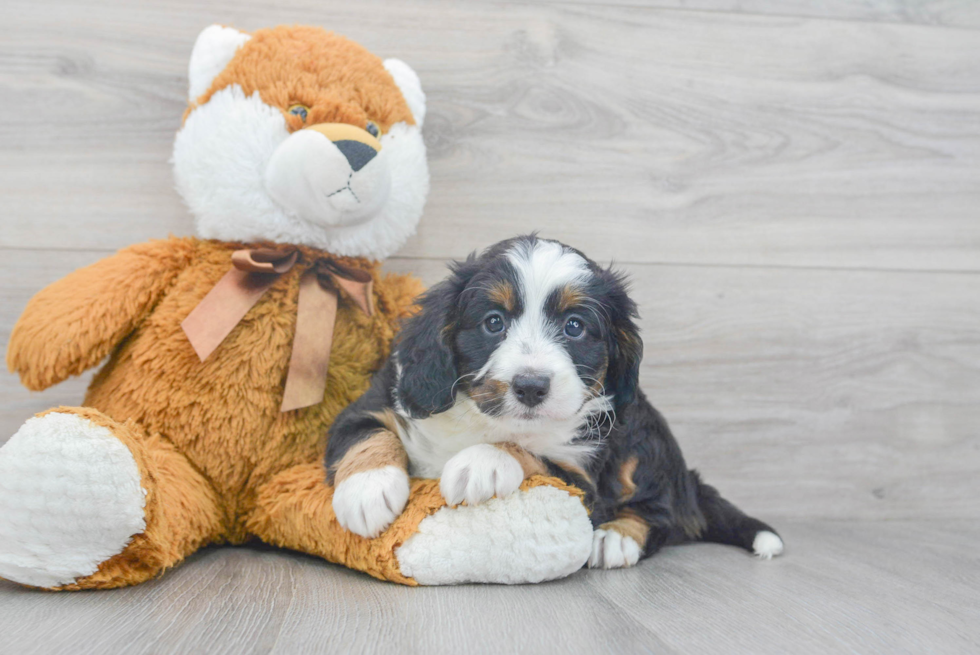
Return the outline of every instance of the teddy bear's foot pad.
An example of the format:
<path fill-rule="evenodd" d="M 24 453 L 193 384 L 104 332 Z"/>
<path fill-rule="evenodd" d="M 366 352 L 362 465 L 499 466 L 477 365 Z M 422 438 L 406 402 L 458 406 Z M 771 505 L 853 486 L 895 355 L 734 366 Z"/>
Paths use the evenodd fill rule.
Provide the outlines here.
<path fill-rule="evenodd" d="M 581 500 L 558 488 L 544 485 L 472 506 L 446 507 L 421 521 L 416 533 L 395 551 L 401 572 L 423 585 L 440 585 L 478 582 L 510 584 L 533 583 L 564 577 L 582 568 L 591 554 L 593 527 Z"/>
<path fill-rule="evenodd" d="M 113 435 L 111 430 L 74 414 L 53 412 L 28 420 L 0 450 L 0 576 L 22 584 L 39 587 L 58 587 L 94 573 L 102 562 L 123 551 L 133 536 L 145 530 L 145 495 L 138 466 L 129 449 Z"/>

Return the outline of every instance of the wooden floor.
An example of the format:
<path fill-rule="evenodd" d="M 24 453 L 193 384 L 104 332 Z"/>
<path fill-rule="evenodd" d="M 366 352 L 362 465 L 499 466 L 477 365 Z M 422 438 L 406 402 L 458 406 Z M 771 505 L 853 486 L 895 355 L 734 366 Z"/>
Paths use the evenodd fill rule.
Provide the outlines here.
<path fill-rule="evenodd" d="M 101 655 L 108 653 L 146 654 L 357 653 L 757 653 L 977 653 L 978 647 L 980 569 L 975 552 L 980 529 L 975 521 L 929 525 L 917 522 L 786 521 L 779 524 L 792 549 L 785 558 L 763 564 L 734 549 L 711 545 L 670 548 L 633 570 L 580 572 L 562 581 L 526 587 L 475 586 L 413 589 L 387 584 L 313 558 L 279 552 L 242 548 L 204 551 L 166 578 L 120 591 L 54 595 L 30 591 L 0 582 L 0 619 L 4 637 L 0 653 L 44 652 Z"/>
<path fill-rule="evenodd" d="M 313 23 L 347 34 L 381 55 L 402 57 L 418 70 L 430 98 L 425 132 L 434 186 L 419 233 L 388 266 L 437 281 L 446 260 L 532 228 L 575 245 L 602 262 L 615 261 L 632 274 L 646 341 L 643 387 L 672 422 L 690 463 L 740 505 L 775 524 L 788 541 L 784 558 L 763 564 L 735 550 L 708 545 L 671 549 L 631 571 L 579 573 L 564 581 L 532 587 L 399 588 L 299 555 L 261 549 L 210 550 L 142 588 L 107 593 L 51 595 L 0 582 L 0 653 L 533 652 L 967 653 L 980 651 L 980 305 L 980 3 L 965 0 L 572 0 L 551 2 L 320 0 L 243 1 L 3 0 L 0 20 L 0 345 L 30 296 L 46 284 L 127 244 L 194 230 L 173 186 L 167 160 L 184 105 L 187 59 L 197 32 L 214 21 L 249 29 L 281 23 Z M 0 377 L 0 445 L 33 413 L 54 405 L 78 403 L 88 377 L 33 395 L 6 374 Z"/>

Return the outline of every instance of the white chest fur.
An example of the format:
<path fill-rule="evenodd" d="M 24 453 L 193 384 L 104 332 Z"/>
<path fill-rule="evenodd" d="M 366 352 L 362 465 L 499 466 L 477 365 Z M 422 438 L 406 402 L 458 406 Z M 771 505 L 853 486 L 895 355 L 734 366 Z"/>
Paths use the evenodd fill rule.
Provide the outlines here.
<path fill-rule="evenodd" d="M 573 443 L 590 414 L 608 408 L 608 400 L 599 397 L 588 403 L 578 415 L 566 421 L 545 420 L 532 422 L 495 418 L 483 414 L 472 400 L 463 394 L 459 394 L 453 407 L 446 411 L 423 419 L 409 419 L 399 435 L 409 455 L 411 476 L 438 478 L 446 462 L 461 450 L 477 444 L 510 442 L 518 444 L 535 455 L 555 461 L 583 466 L 598 445 L 597 439 Z"/>

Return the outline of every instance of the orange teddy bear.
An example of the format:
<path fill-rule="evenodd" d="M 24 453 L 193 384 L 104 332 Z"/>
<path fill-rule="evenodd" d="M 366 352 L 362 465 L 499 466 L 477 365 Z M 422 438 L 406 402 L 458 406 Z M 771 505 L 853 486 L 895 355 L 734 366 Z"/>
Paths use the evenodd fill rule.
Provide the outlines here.
<path fill-rule="evenodd" d="M 23 584 L 54 589 L 110 588 L 139 583 L 162 573 L 207 543 L 240 543 L 254 537 L 405 584 L 535 581 L 564 576 L 581 567 L 591 550 L 592 528 L 577 491 L 540 476 L 526 482 L 522 492 L 475 507 L 446 507 L 433 480 L 415 480 L 406 510 L 386 532 L 372 541 L 344 531 L 335 520 L 323 465 L 328 427 L 340 411 L 364 391 L 422 286 L 412 277 L 381 274 L 379 260 L 395 252 L 414 231 L 429 187 L 421 129 L 426 102 L 417 76 L 404 62 L 380 59 L 340 36 L 309 27 L 281 27 L 248 34 L 223 26 L 205 28 L 194 46 L 189 69 L 189 107 L 175 141 L 173 162 L 177 187 L 196 218 L 199 238 L 172 238 L 133 246 L 55 282 L 32 299 L 12 333 L 6 360 L 28 388 L 42 390 L 109 358 L 90 385 L 83 406 L 52 409 L 28 420 L 0 451 L 0 576 Z"/>

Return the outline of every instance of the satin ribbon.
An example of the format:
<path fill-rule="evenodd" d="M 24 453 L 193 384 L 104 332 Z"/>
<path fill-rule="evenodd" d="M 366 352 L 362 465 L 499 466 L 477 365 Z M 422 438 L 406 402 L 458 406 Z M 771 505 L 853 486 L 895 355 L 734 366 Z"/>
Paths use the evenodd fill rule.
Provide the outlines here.
<path fill-rule="evenodd" d="M 300 278 L 296 328 L 281 408 L 283 412 L 316 404 L 323 401 L 338 303 L 338 289 L 342 289 L 359 308 L 369 316 L 373 314 L 372 276 L 366 271 L 345 266 L 327 258 L 320 258 Z M 232 267 L 180 324 L 202 363 L 213 352 L 280 276 L 292 269 L 299 259 L 300 251 L 292 249 L 247 249 L 232 253 Z"/>

